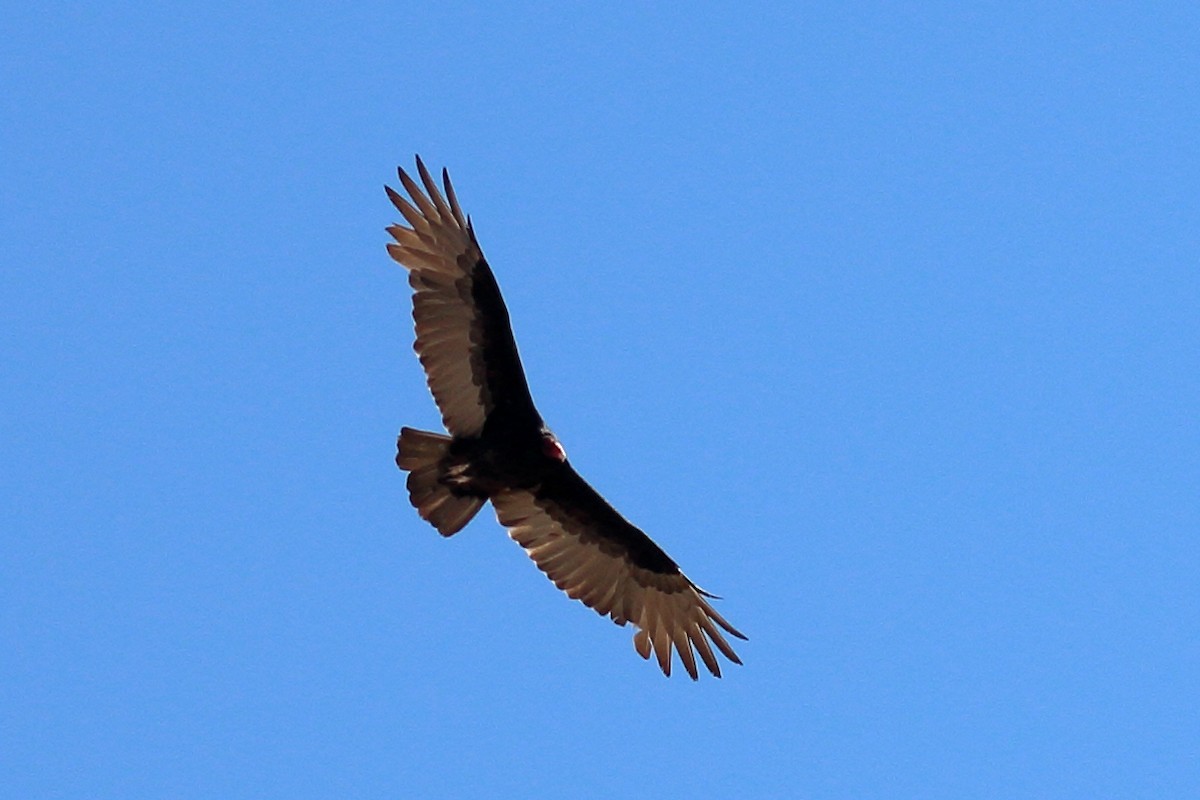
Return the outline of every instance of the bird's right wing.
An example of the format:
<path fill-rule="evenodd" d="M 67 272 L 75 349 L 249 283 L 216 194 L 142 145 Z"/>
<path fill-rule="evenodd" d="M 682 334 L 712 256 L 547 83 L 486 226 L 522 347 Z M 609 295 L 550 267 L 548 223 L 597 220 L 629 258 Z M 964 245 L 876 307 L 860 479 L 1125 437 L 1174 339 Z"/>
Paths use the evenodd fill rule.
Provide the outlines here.
<path fill-rule="evenodd" d="M 693 679 L 698 678 L 693 646 L 708 670 L 717 678 L 722 674 L 709 641 L 731 662 L 742 663 L 720 631 L 746 639 L 712 607 L 708 598 L 647 535 L 626 520 L 567 464 L 538 487 L 505 489 L 490 496 L 500 522 L 558 588 L 621 625 L 631 622 L 639 629 L 634 638 L 635 649 L 645 659 L 653 652 L 663 673 L 670 676 L 672 647 Z"/>
<path fill-rule="evenodd" d="M 425 191 L 401 168 L 398 176 L 412 203 L 388 186 L 386 192 L 409 226 L 393 225 L 387 229 L 396 242 L 387 245 L 390 256 L 409 271 L 409 281 L 414 291 L 413 306 L 416 335 L 414 348 L 425 371 L 429 388 L 442 414 L 446 429 L 456 436 L 479 436 L 489 415 L 498 405 L 533 409 L 533 405 L 511 329 L 508 312 L 491 269 L 486 262 L 467 217 L 463 214 L 445 169 L 443 173 L 444 197 L 418 156 L 417 169 Z"/>

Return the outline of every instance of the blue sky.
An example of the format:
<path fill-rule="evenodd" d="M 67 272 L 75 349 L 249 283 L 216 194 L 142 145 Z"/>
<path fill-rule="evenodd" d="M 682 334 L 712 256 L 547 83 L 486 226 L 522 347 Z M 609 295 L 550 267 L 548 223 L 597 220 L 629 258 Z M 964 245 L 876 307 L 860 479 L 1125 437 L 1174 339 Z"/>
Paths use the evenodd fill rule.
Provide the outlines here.
<path fill-rule="evenodd" d="M 6 11 L 0 134 L 0 447 L 0 638 L 0 793 L 12 798 L 437 797 L 1164 798 L 1200 793 L 1200 321 L 1200 11 L 1192 4 L 703 4 L 658 11 L 576 4 L 363 4 L 337 9 L 321 4 L 44 4 Z M 505 293 L 535 398 L 582 474 L 675 557 L 749 639 L 723 680 L 666 679 L 634 654 L 629 634 L 560 595 L 486 513 L 448 542 L 415 516 L 392 460 L 398 428 L 439 422 L 411 348 L 408 286 L 383 249 L 392 212 L 381 188 L 415 152 L 449 169 Z"/>

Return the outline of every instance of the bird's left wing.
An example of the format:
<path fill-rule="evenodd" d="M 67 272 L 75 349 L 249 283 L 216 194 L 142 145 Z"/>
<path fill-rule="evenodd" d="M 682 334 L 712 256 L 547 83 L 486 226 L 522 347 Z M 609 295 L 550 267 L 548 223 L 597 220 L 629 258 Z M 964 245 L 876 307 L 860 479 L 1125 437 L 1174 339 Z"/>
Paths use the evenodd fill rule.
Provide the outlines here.
<path fill-rule="evenodd" d="M 710 673 L 720 678 L 721 672 L 709 641 L 733 663 L 742 663 L 720 631 L 746 639 L 711 606 L 708 597 L 681 572 L 676 564 L 645 534 L 622 517 L 567 464 L 537 487 L 506 489 L 490 496 L 499 520 L 540 569 L 564 592 L 620 625 L 631 622 L 639 629 L 634 638 L 635 650 L 646 659 L 653 651 L 664 674 L 670 676 L 672 647 L 693 679 L 698 676 L 693 646 Z"/>
<path fill-rule="evenodd" d="M 421 186 L 401 168 L 397 173 L 412 202 L 387 186 L 386 192 L 409 226 L 395 225 L 386 228 L 396 242 L 386 246 L 391 257 L 407 269 L 414 293 L 413 308 L 416 336 L 414 347 L 427 376 L 427 382 L 442 415 L 445 426 L 454 436 L 478 436 L 495 408 L 534 408 L 513 336 L 508 312 L 491 269 L 484 258 L 468 218 L 464 215 L 445 169 L 442 173 L 444 196 L 420 159 L 416 159 Z"/>

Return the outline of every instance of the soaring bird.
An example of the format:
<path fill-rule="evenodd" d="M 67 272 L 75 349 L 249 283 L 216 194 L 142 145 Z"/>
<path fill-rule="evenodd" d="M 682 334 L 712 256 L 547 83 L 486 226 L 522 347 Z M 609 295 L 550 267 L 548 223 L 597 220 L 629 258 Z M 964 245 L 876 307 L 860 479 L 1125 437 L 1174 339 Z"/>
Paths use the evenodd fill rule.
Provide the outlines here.
<path fill-rule="evenodd" d="M 716 597 L 701 590 L 655 542 L 615 510 L 572 467 L 560 442 L 546 425 L 533 402 L 514 339 L 507 308 L 469 220 L 463 213 L 446 170 L 442 171 L 443 194 L 418 156 L 416 163 L 421 186 L 401 168 L 398 179 L 412 201 L 386 186 L 387 195 L 406 222 L 386 228 L 395 241 L 386 246 L 391 257 L 406 269 L 413 292 L 414 347 L 449 435 L 403 427 L 398 439 L 397 466 L 408 473 L 407 486 L 412 506 L 446 538 L 460 531 L 489 499 L 500 523 L 558 588 L 620 625 L 635 625 L 634 648 L 646 660 L 653 652 L 664 675 L 671 675 L 672 647 L 693 681 L 698 675 L 694 650 L 714 677 L 722 674 L 712 646 L 733 663 L 742 664 L 722 632 L 745 639 L 708 601 Z"/>

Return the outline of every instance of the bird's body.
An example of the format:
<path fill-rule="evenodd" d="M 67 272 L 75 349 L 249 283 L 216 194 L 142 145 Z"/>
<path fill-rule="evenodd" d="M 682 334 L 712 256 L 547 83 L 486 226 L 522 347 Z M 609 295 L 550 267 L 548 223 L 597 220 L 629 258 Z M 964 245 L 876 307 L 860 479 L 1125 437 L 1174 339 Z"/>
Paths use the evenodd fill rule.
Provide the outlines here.
<path fill-rule="evenodd" d="M 424 191 L 401 169 L 398 176 L 413 202 L 388 188 L 388 195 L 411 227 L 397 225 L 387 228 L 396 241 L 387 247 L 392 257 L 407 269 L 414 292 L 415 347 L 449 436 L 404 427 L 398 441 L 397 465 L 408 473 L 407 485 L 414 508 L 445 537 L 460 531 L 488 500 L 502 525 L 561 590 L 622 625 L 631 622 L 640 629 L 634 639 L 638 652 L 647 659 L 653 651 L 663 672 L 669 676 L 673 647 L 692 678 L 697 677 L 693 646 L 712 675 L 721 676 L 709 642 L 731 661 L 741 663 L 720 630 L 745 638 L 716 612 L 706 598 L 660 547 L 607 503 L 572 467 L 561 444 L 546 426 L 532 400 L 499 287 L 443 170 L 444 197 L 419 159 L 417 164 Z"/>

